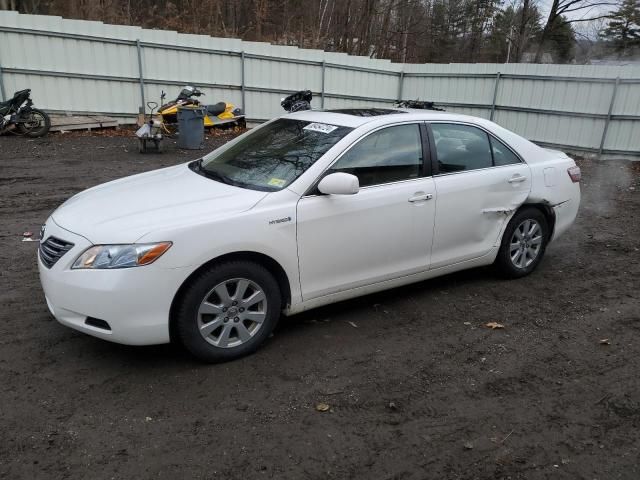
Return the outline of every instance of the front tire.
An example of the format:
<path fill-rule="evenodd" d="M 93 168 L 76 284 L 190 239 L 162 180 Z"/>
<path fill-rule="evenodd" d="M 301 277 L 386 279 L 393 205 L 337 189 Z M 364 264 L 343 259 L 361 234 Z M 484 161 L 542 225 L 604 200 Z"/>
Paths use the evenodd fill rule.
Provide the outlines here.
<path fill-rule="evenodd" d="M 278 283 L 268 270 L 260 264 L 247 261 L 234 261 L 212 266 L 196 276 L 190 283 L 182 294 L 174 318 L 177 337 L 186 349 L 200 360 L 211 363 L 232 360 L 254 352 L 269 336 L 278 322 L 281 312 L 281 295 Z"/>
<path fill-rule="evenodd" d="M 519 278 L 530 274 L 538 265 L 544 255 L 550 235 L 547 219 L 541 211 L 533 207 L 525 207 L 515 214 L 506 227 L 495 263 L 497 270 L 504 276 L 508 278 Z"/>
<path fill-rule="evenodd" d="M 43 137 L 49 132 L 51 125 L 50 118 L 46 112 L 38 109 L 32 108 L 29 113 L 29 118 L 18 125 L 18 130 L 24 135 L 32 138 Z"/>

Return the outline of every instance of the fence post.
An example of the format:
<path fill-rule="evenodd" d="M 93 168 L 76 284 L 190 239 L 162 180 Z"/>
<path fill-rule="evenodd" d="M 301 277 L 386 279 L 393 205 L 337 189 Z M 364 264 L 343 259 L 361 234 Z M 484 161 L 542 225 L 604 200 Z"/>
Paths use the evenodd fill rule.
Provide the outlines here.
<path fill-rule="evenodd" d="M 6 100 L 6 96 L 4 84 L 1 63 L 0 66 L 0 101 L 4 101 Z"/>
<path fill-rule="evenodd" d="M 241 61 L 241 94 L 242 112 L 246 115 L 246 92 L 245 69 L 245 52 L 242 50 L 240 55 Z"/>
<path fill-rule="evenodd" d="M 321 82 L 321 108 L 324 109 L 325 103 L 325 83 L 326 63 L 324 59 L 323 59 L 322 63 Z"/>
<path fill-rule="evenodd" d="M 620 77 L 617 77 L 614 86 L 611 97 L 607 117 L 604 126 L 600 144 L 598 154 L 599 156 L 602 155 L 610 121 L 611 119 L 613 109 L 616 97 L 617 91 L 620 81 Z"/>
<path fill-rule="evenodd" d="M 495 82 L 493 96 L 492 105 L 491 107 L 490 120 L 493 121 L 496 107 L 496 103 L 497 99 L 498 89 L 501 73 L 497 71 Z"/>
<path fill-rule="evenodd" d="M 145 113 L 145 107 L 144 82 L 144 78 L 142 58 L 142 47 L 139 39 L 136 39 L 136 44 L 138 61 L 139 77 L 140 92 L 141 98 L 141 102 L 140 113 L 144 115 Z"/>
<path fill-rule="evenodd" d="M 399 102 L 402 101 L 403 91 L 404 71 L 400 71 L 399 78 L 398 92 L 397 99 Z"/>

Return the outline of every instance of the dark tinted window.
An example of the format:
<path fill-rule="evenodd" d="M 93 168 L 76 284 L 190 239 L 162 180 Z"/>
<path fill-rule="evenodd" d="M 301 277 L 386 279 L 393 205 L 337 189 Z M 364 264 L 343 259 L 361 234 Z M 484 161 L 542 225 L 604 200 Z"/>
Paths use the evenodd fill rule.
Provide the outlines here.
<path fill-rule="evenodd" d="M 490 140 L 492 149 L 493 156 L 494 166 L 500 166 L 513 164 L 520 163 L 520 159 L 509 149 L 501 142 L 494 137 L 490 136 Z"/>
<path fill-rule="evenodd" d="M 338 126 L 321 123 L 281 118 L 251 131 L 236 143 L 217 150 L 206 156 L 202 162 L 194 164 L 193 169 L 206 176 L 219 181 L 242 187 L 266 191 L 280 190 L 295 180 L 328 150 L 353 129 L 348 127 Z"/>
<path fill-rule="evenodd" d="M 487 133 L 476 127 L 455 124 L 433 123 L 431 125 L 435 142 L 440 173 L 447 173 L 492 167 L 492 158 L 491 149 Z"/>
<path fill-rule="evenodd" d="M 420 177 L 423 161 L 420 131 L 418 124 L 410 124 L 385 128 L 369 135 L 360 141 L 343 155 L 329 171 L 334 172 L 346 172 L 357 176 L 361 186 L 366 186 L 386 183 Z"/>

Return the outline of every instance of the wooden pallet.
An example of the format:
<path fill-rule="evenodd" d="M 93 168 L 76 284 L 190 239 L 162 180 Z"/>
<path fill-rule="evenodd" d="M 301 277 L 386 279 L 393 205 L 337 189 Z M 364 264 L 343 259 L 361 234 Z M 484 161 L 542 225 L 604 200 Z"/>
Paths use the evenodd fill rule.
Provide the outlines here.
<path fill-rule="evenodd" d="M 70 115 L 50 114 L 51 122 L 51 131 L 72 130 L 90 130 L 100 128 L 115 128 L 118 126 L 118 122 L 116 118 L 100 115 Z"/>

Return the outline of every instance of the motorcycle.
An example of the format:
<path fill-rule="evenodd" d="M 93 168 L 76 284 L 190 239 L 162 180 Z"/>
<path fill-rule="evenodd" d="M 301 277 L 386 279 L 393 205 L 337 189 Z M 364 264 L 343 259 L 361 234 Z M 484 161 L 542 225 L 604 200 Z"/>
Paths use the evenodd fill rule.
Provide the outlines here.
<path fill-rule="evenodd" d="M 311 110 L 312 92 L 309 90 L 302 90 L 304 91 L 299 91 L 281 99 L 281 105 L 285 111 L 290 113 L 307 110 Z"/>
<path fill-rule="evenodd" d="M 31 89 L 25 89 L 15 93 L 12 99 L 0 103 L 0 134 L 9 132 L 34 138 L 43 136 L 47 134 L 50 128 L 51 124 L 49 116 L 42 110 L 32 107 L 33 103 L 30 97 Z"/>
<path fill-rule="evenodd" d="M 441 111 L 445 111 L 445 109 L 437 107 L 434 102 L 427 101 L 411 100 L 403 100 L 394 102 L 397 108 L 420 109 L 426 110 Z"/>
<path fill-rule="evenodd" d="M 160 106 L 157 113 L 160 115 L 164 130 L 169 134 L 176 133 L 178 125 L 177 116 L 178 107 L 187 106 L 200 106 L 201 104 L 199 100 L 195 98 L 205 94 L 194 86 L 185 86 L 180 92 L 176 99 Z M 211 105 L 203 105 L 206 109 L 206 114 L 204 118 L 204 127 L 237 126 L 242 128 L 246 128 L 246 120 L 242 109 L 230 103 L 221 102 Z M 161 102 L 163 102 L 167 94 L 163 91 L 161 94 Z"/>

